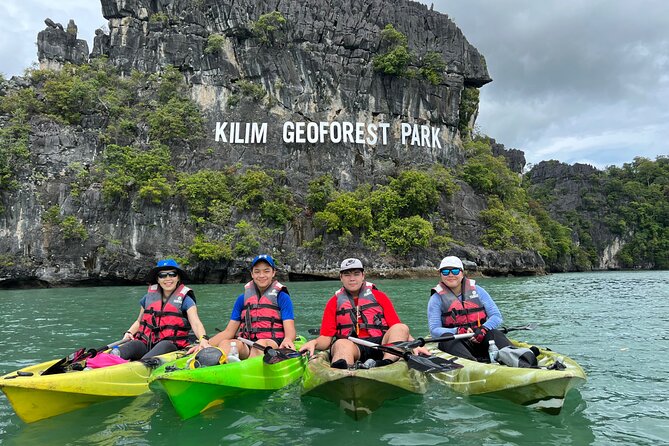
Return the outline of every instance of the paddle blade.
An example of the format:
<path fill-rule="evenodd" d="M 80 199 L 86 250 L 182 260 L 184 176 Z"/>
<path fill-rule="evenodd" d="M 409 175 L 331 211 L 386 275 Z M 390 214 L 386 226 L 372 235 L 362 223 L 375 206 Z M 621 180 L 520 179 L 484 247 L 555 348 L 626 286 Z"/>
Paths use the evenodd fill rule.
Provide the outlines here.
<path fill-rule="evenodd" d="M 450 371 L 456 369 L 462 368 L 463 365 L 455 363 L 453 359 L 446 359 L 434 356 L 407 355 L 406 360 L 409 367 L 425 373 L 438 373 Z"/>

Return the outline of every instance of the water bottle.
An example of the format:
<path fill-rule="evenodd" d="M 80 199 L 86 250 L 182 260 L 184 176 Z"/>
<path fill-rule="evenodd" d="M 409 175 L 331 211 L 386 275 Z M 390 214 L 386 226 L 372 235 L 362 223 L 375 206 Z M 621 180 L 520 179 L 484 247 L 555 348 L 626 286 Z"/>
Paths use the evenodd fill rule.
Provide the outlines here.
<path fill-rule="evenodd" d="M 230 350 L 227 357 L 227 361 L 228 363 L 239 362 L 240 360 L 238 351 L 237 346 L 235 341 L 230 342 Z"/>
<path fill-rule="evenodd" d="M 494 340 L 490 340 L 489 343 L 489 351 L 488 349 L 489 355 L 490 363 L 494 365 L 497 361 L 499 350 L 497 346 L 496 345 Z"/>
<path fill-rule="evenodd" d="M 119 347 L 118 346 L 114 346 L 111 351 L 111 354 L 117 356 L 121 356 Z"/>

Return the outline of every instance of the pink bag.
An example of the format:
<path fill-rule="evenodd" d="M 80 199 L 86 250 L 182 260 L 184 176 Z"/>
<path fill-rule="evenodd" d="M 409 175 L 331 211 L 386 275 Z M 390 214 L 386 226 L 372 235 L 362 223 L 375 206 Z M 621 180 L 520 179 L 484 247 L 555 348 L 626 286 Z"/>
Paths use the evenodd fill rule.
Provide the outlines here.
<path fill-rule="evenodd" d="M 96 368 L 101 368 L 121 364 L 128 362 L 129 361 L 118 356 L 106 353 L 99 353 L 91 358 L 87 359 L 86 364 L 87 367 L 95 369 Z"/>

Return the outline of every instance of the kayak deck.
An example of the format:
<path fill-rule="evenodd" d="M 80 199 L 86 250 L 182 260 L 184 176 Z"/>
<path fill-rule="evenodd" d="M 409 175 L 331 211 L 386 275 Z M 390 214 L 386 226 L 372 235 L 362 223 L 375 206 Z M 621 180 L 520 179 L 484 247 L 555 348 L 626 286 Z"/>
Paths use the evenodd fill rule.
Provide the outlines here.
<path fill-rule="evenodd" d="M 289 359 L 272 364 L 265 364 L 261 355 L 243 361 L 193 369 L 188 368 L 187 362 L 190 357 L 186 357 L 162 366 L 155 370 L 150 379 L 152 383 L 157 382 L 167 394 L 173 406 L 181 418 L 187 419 L 197 415 L 211 407 L 222 404 L 228 399 L 242 396 L 252 392 L 272 392 L 282 388 L 298 380 L 302 377 L 307 359 L 305 356 Z"/>
<path fill-rule="evenodd" d="M 30 423 L 79 409 L 114 398 L 137 396 L 148 391 L 148 380 L 152 370 L 139 361 L 135 361 L 103 368 L 67 372 L 42 376 L 41 373 L 60 360 L 53 360 L 23 368 L 0 377 L 0 387 L 7 397 L 15 412 L 24 422 Z M 173 361 L 181 353 L 175 352 L 160 356 L 162 361 Z"/>
<path fill-rule="evenodd" d="M 565 397 L 569 390 L 585 382 L 586 376 L 582 368 L 572 359 L 549 350 L 541 349 L 538 359 L 540 368 L 519 368 L 496 364 L 483 363 L 455 357 L 432 347 L 431 352 L 437 356 L 449 359 L 453 358 L 465 367 L 449 372 L 432 374 L 435 380 L 447 386 L 456 392 L 467 395 L 483 395 L 497 397 L 553 414 L 560 413 Z M 562 370 L 550 370 L 545 367 L 552 366 L 558 358 L 567 367 Z M 528 344 L 512 341 L 516 346 L 529 347 Z"/>
<path fill-rule="evenodd" d="M 367 416 L 377 409 L 387 400 L 394 399 L 411 394 L 425 394 L 427 385 L 427 379 L 422 373 L 409 369 L 407 363 L 402 360 L 386 366 L 369 369 L 338 369 L 330 367 L 330 358 L 328 352 L 321 352 L 313 357 L 309 362 L 303 378 L 302 395 L 317 397 L 333 402 L 343 409 L 345 413 L 357 420 Z"/>

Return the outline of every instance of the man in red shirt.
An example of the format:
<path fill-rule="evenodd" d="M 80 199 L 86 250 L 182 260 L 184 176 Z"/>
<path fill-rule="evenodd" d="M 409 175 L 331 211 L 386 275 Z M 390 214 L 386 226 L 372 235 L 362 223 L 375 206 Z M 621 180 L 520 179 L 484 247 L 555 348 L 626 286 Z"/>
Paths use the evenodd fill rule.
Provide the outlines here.
<path fill-rule="evenodd" d="M 367 366 L 382 366 L 398 360 L 398 356 L 369 347 L 358 345 L 347 339 L 348 335 L 382 344 L 412 340 L 408 326 L 401 322 L 390 299 L 371 282 L 366 282 L 362 262 L 358 259 L 350 258 L 343 261 L 340 268 L 340 277 L 343 287 L 327 302 L 323 315 L 319 337 L 304 344 L 299 351 L 308 351 L 312 356 L 315 350 L 326 350 L 330 347 L 332 367 L 345 369 L 359 361 Z M 429 354 L 425 348 L 417 348 L 414 352 Z"/>

